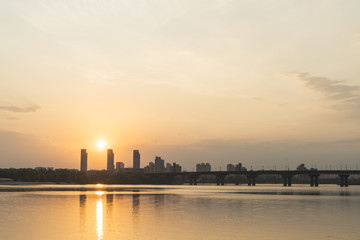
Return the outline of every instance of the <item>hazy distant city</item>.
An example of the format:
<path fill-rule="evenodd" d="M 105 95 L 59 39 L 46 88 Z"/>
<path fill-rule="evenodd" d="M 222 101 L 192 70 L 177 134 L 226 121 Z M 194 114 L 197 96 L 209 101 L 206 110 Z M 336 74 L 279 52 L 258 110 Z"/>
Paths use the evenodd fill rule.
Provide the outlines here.
<path fill-rule="evenodd" d="M 329 240 L 359 240 L 360 206 L 360 0 L 76 0 L 2 0 L 0 6 L 0 240 L 81 240 L 186 240 L 190 239 L 213 240 L 301 240 L 306 239 Z"/>
<path fill-rule="evenodd" d="M 143 168 L 141 168 L 141 155 L 139 150 L 133 150 L 133 167 L 126 167 L 124 162 L 114 162 L 115 156 L 113 149 L 107 149 L 106 165 L 107 170 L 88 170 L 88 154 L 86 149 L 81 149 L 80 154 L 80 171 L 76 169 L 55 169 L 51 167 L 37 167 L 33 169 L 0 169 L 0 183 L 23 181 L 67 183 L 94 183 L 125 184 L 129 183 L 136 184 L 182 184 L 187 183 L 191 185 L 196 185 L 199 183 L 216 183 L 217 185 L 234 184 L 246 184 L 250 186 L 254 186 L 258 183 L 279 183 L 289 187 L 295 184 L 308 184 L 312 187 L 317 187 L 321 184 L 336 184 L 345 187 L 360 184 L 360 171 L 356 169 L 331 169 L 331 165 L 326 169 L 308 168 L 302 163 L 294 169 L 277 170 L 275 165 L 273 169 L 249 170 L 240 163 L 228 163 L 226 169 L 212 170 L 210 163 L 196 163 L 194 171 L 183 171 L 182 166 L 175 162 L 171 163 L 167 163 L 159 156 L 155 156 L 154 162 L 150 162 Z"/>

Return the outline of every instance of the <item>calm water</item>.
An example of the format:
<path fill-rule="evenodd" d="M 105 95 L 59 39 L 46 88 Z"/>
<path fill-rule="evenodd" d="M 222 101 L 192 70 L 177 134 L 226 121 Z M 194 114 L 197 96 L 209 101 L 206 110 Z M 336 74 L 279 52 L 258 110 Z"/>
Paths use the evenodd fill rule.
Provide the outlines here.
<path fill-rule="evenodd" d="M 360 239 L 360 186 L 351 186 L 347 189 L 336 186 L 321 186 L 317 188 L 311 188 L 306 185 L 296 185 L 292 187 L 284 187 L 277 185 L 259 185 L 255 187 L 238 186 L 157 186 L 105 185 L 101 186 L 91 185 L 86 187 L 79 185 L 64 186 L 58 185 L 33 185 L 31 186 L 0 186 L 0 239 L 149 239 L 278 239 Z"/>

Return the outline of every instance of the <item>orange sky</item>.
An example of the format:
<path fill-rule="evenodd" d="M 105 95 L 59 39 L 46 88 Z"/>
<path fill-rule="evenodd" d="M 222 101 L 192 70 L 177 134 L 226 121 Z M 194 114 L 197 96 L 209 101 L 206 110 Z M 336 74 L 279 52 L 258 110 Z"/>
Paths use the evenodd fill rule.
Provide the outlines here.
<path fill-rule="evenodd" d="M 344 164 L 358 165 L 360 150 L 360 102 L 358 65 L 360 56 L 360 18 L 357 12 L 360 6 L 358 1 L 213 1 L 146 1 L 57 1 L 49 2 L 16 0 L 1 3 L 0 63 L 0 167 L 23 167 L 46 166 L 79 168 L 80 147 L 89 150 L 89 168 L 101 169 L 106 167 L 106 152 L 97 150 L 95 144 L 98 139 L 104 139 L 115 152 L 115 161 L 124 161 L 127 167 L 132 167 L 132 149 L 139 149 L 142 156 L 142 167 L 159 155 L 169 162 L 178 162 L 189 170 L 198 162 L 210 162 L 217 169 L 229 163 L 241 162 L 255 168 L 291 165 L 293 167 L 303 162 L 309 165 Z"/>

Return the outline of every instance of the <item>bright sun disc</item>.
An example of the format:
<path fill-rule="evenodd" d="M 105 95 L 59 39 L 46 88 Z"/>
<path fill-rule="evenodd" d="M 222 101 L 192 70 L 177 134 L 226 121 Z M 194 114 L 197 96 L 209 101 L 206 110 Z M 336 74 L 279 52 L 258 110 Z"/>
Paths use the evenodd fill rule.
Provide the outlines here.
<path fill-rule="evenodd" d="M 103 149 L 106 145 L 105 141 L 101 140 L 98 140 L 96 144 L 99 149 Z"/>

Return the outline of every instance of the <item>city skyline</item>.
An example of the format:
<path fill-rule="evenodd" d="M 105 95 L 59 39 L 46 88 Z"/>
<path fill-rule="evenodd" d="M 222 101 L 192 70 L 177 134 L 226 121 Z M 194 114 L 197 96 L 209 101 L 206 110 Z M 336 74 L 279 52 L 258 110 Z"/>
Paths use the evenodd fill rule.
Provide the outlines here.
<path fill-rule="evenodd" d="M 360 177 L 360 0 L 195 0 L 119 0 L 34 0 L 0 1 L 0 210 L 0 238 L 8 240 L 79 239 L 115 240 L 119 239 L 176 240 L 199 239 L 258 239 L 277 240 L 300 239 L 358 239 Z"/>
<path fill-rule="evenodd" d="M 106 162 L 107 170 L 109 174 L 113 174 L 120 171 L 124 172 L 141 173 L 155 173 L 178 172 L 182 172 L 182 166 L 175 162 L 171 163 L 167 162 L 159 156 L 155 156 L 154 162 L 149 161 L 146 166 L 146 162 L 143 167 L 139 167 L 140 165 L 140 150 L 133 150 L 133 167 L 125 167 L 124 162 L 118 161 L 115 162 L 115 154 L 112 149 L 107 149 L 107 155 Z M 348 167 L 347 164 L 337 166 L 337 165 L 326 164 L 318 168 L 316 164 L 305 167 L 305 163 L 298 163 L 294 168 L 290 168 L 290 165 L 280 166 L 273 165 L 272 168 L 265 169 L 263 164 L 262 169 L 253 169 L 252 165 L 250 165 L 250 171 L 255 170 L 265 170 L 269 171 L 284 170 L 289 170 L 306 171 L 311 170 L 332 171 L 330 170 L 339 171 L 348 171 L 346 170 L 354 171 L 358 171 L 359 169 L 358 163 L 355 168 Z M 188 170 L 184 169 L 184 171 L 189 172 L 198 172 L 225 171 L 229 172 L 238 171 L 247 171 L 248 169 L 241 163 L 233 163 L 229 162 L 225 163 L 226 168 L 212 169 L 210 163 L 202 163 L 196 162 L 194 166 Z M 86 172 L 87 170 L 88 158 L 87 149 L 81 149 L 80 154 L 80 171 Z M 35 167 L 35 169 L 45 169 L 49 168 L 53 169 L 53 167 Z M 102 170 L 106 170 L 104 169 L 90 169 L 91 171 Z M 139 171 L 132 171 L 134 170 L 141 170 Z"/>
<path fill-rule="evenodd" d="M 132 149 L 141 149 L 142 168 L 158 154 L 191 170 L 196 162 L 209 162 L 214 169 L 224 168 L 228 162 L 239 162 L 257 169 L 287 166 L 294 169 L 299 162 L 311 166 L 341 165 L 355 168 L 360 162 L 360 128 L 359 123 L 360 75 L 357 64 L 360 60 L 359 1 L 353 1 L 245 1 L 147 2 L 120 1 L 116 2 L 91 1 L 31 2 L 20 0 L 2 2 L 0 12 L 3 17 L 0 42 L 2 70 L 0 74 L 0 168 L 45 166 L 79 168 L 78 148 L 86 148 L 89 156 L 87 169 L 101 169 L 106 151 L 99 150 L 97 143 L 100 139 L 104 149 L 111 148 L 126 166 L 132 166 Z"/>

